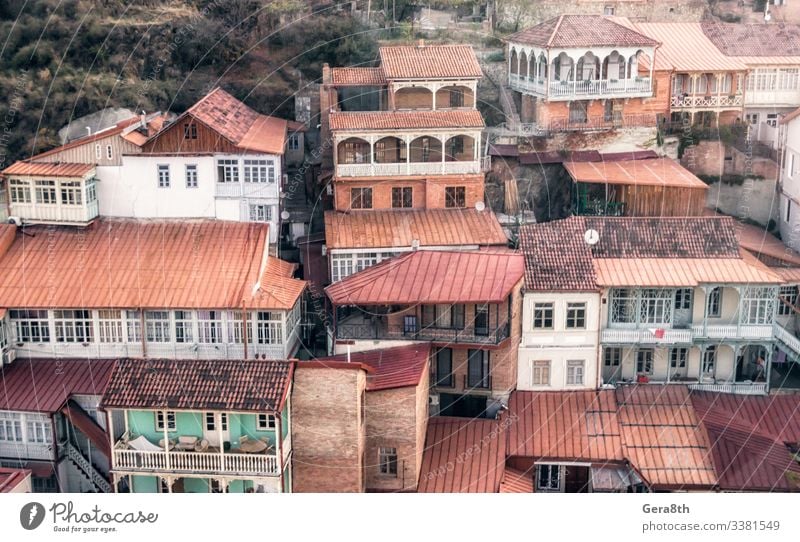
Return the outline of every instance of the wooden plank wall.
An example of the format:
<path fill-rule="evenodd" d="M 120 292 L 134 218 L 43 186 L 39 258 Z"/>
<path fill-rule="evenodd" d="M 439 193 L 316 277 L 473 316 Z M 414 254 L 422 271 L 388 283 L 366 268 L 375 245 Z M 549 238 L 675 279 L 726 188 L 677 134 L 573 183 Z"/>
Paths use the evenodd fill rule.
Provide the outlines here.
<path fill-rule="evenodd" d="M 190 153 L 204 153 L 215 152 L 237 154 L 242 153 L 232 142 L 204 124 L 188 115 L 186 117 L 179 119 L 170 127 L 164 131 L 156 138 L 148 142 L 143 149 L 145 153 L 169 153 L 173 152 Z M 188 123 L 195 123 L 197 127 L 197 139 L 185 139 L 183 126 Z"/>
<path fill-rule="evenodd" d="M 706 197 L 706 188 L 693 188 L 629 185 L 609 186 L 609 192 L 614 191 L 615 196 L 613 200 L 625 203 L 625 216 L 657 217 L 662 216 L 699 216 L 703 214 Z"/>

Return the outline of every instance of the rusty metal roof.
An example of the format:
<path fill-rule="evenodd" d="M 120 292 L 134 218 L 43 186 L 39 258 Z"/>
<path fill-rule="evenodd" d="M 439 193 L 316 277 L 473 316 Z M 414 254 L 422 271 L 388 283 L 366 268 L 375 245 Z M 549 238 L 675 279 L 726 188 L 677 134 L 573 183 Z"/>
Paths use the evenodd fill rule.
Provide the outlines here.
<path fill-rule="evenodd" d="M 562 48 L 604 46 L 638 46 L 653 47 L 659 45 L 657 41 L 609 18 L 597 15 L 562 15 L 516 33 L 505 39 L 509 42 L 525 44 L 548 48 Z"/>
<path fill-rule="evenodd" d="M 387 79 L 426 79 L 449 78 L 469 79 L 482 77 L 482 71 L 471 45 L 458 44 L 432 45 L 421 42 L 417 45 L 384 46 L 379 48 L 381 67 Z"/>
<path fill-rule="evenodd" d="M 4 176 L 32 176 L 55 177 L 82 178 L 96 168 L 94 164 L 56 162 L 51 163 L 24 160 L 16 162 L 1 172 Z"/>
<path fill-rule="evenodd" d="M 331 362 L 347 362 L 365 365 L 374 369 L 367 377 L 367 391 L 377 391 L 418 385 L 428 366 L 428 362 L 431 352 L 431 343 L 419 343 L 410 345 L 352 353 L 320 358 L 316 358 L 317 363 L 325 364 Z"/>
<path fill-rule="evenodd" d="M 409 252 L 365 269 L 327 287 L 324 291 L 335 305 L 371 305 L 425 303 L 429 304 L 462 303 L 502 303 L 522 279 L 524 272 L 524 261 L 521 255 L 512 251 L 490 252 L 431 251 L 423 250 Z"/>
<path fill-rule="evenodd" d="M 290 387 L 294 365 L 292 361 L 272 360 L 174 360 L 152 359 L 123 359 L 118 362 L 112 374 L 101 403 L 104 408 L 137 408 L 152 409 L 244 411 L 281 412 Z"/>
<path fill-rule="evenodd" d="M 382 68 L 362 67 L 339 67 L 337 68 L 332 68 L 331 72 L 332 84 L 336 86 L 382 86 L 387 84 Z"/>
<path fill-rule="evenodd" d="M 0 368 L 0 410 L 52 413 L 58 412 L 73 395 L 100 395 L 104 393 L 115 362 L 107 359 L 70 359 L 18 358 L 15 362 Z"/>
<path fill-rule="evenodd" d="M 620 462 L 624 459 L 613 391 L 580 391 L 545 392 L 514 391 L 509 401 L 509 412 L 513 421 L 510 425 L 508 433 L 508 456 L 532 457 L 536 460 L 605 462 L 614 461 Z"/>
<path fill-rule="evenodd" d="M 498 492 L 505 468 L 506 450 L 506 441 L 503 422 L 495 420 L 442 417 L 433 417 L 429 419 L 418 485 L 418 493 L 487 493 Z"/>
<path fill-rule="evenodd" d="M 672 187 L 708 190 L 708 185 L 675 161 L 668 158 L 656 158 L 656 159 L 589 162 L 565 162 L 564 166 L 576 183 L 588 183 Z"/>
<path fill-rule="evenodd" d="M 331 130 L 338 131 L 373 130 L 434 129 L 483 128 L 484 122 L 481 113 L 476 110 L 439 110 L 435 111 L 402 111 L 332 112 L 329 117 Z"/>
<path fill-rule="evenodd" d="M 716 485 L 717 478 L 711 458 L 711 445 L 690 400 L 688 387 L 680 385 L 657 386 L 653 385 L 627 385 L 617 388 L 618 418 L 622 436 L 624 455 L 634 469 L 651 488 L 676 490 L 689 489 L 709 489 Z"/>
<path fill-rule="evenodd" d="M 473 209 L 426 209 L 428 210 L 388 211 L 365 211 L 343 212 L 329 211 L 325 212 L 325 225 L 326 245 L 329 249 L 410 247 L 415 240 L 423 247 L 482 246 L 498 245 L 507 246 L 508 240 L 494 213 L 488 210 L 480 211 Z"/>

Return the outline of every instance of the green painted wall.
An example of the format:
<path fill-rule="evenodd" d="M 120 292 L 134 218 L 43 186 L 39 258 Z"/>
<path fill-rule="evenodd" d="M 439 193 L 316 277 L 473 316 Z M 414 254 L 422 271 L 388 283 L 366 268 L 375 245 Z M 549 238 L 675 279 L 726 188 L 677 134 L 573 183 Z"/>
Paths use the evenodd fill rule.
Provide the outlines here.
<path fill-rule="evenodd" d="M 281 414 L 282 428 L 282 434 L 284 441 L 287 437 L 289 432 L 289 412 L 288 401 L 287 401 Z"/>
<path fill-rule="evenodd" d="M 184 478 L 183 481 L 184 488 L 184 492 L 189 493 L 207 493 L 210 491 L 209 486 L 209 482 L 207 479 L 193 478 Z"/>
<path fill-rule="evenodd" d="M 154 476 L 132 476 L 132 482 L 131 493 L 159 493 L 158 478 Z"/>
<path fill-rule="evenodd" d="M 235 447 L 239 445 L 239 436 L 246 435 L 251 438 L 261 439 L 262 437 L 266 437 L 271 445 L 276 446 L 276 442 L 275 431 L 271 430 L 267 431 L 261 431 L 257 430 L 257 415 L 242 415 L 234 414 L 229 416 L 229 427 L 231 434 L 232 445 Z"/>
<path fill-rule="evenodd" d="M 257 416 L 253 414 L 228 414 L 228 428 L 232 447 L 238 447 L 240 435 L 246 435 L 250 437 L 259 439 L 263 437 L 267 438 L 271 445 L 276 446 L 275 430 L 257 431 Z M 156 417 L 154 411 L 128 411 L 128 422 L 131 433 L 135 436 L 142 435 L 155 444 L 163 438 L 163 432 L 156 430 Z M 169 437 L 174 438 L 181 436 L 195 436 L 200 438 L 204 437 L 205 412 L 176 412 L 176 431 L 169 431 Z M 284 417 L 284 435 L 289 428 Z"/>

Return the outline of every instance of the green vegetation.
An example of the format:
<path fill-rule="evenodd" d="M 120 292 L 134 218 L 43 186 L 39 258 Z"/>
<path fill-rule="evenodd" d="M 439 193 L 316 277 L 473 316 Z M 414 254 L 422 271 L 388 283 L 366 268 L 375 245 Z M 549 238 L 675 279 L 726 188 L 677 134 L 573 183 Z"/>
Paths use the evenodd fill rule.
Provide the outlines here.
<path fill-rule="evenodd" d="M 310 13 L 303 0 L 185 0 L 181 1 L 139 0 L 132 2 L 117 0 L 3 0 L 0 4 L 0 34 L 8 39 L 0 51 L 0 119 L 6 119 L 0 159 L 7 163 L 58 144 L 57 130 L 72 119 L 109 107 L 122 107 L 137 111 L 171 110 L 181 112 L 214 86 L 219 84 L 258 110 L 288 116 L 293 112 L 292 94 L 302 85 L 320 78 L 322 64 L 349 65 L 374 61 L 379 31 L 366 30 L 359 22 L 342 12 Z"/>
<path fill-rule="evenodd" d="M 740 186 L 748 179 L 757 180 L 762 180 L 765 178 L 760 175 L 749 175 L 731 174 L 715 175 L 697 174 L 696 176 L 704 182 L 710 185 L 720 182 L 724 184 Z"/>

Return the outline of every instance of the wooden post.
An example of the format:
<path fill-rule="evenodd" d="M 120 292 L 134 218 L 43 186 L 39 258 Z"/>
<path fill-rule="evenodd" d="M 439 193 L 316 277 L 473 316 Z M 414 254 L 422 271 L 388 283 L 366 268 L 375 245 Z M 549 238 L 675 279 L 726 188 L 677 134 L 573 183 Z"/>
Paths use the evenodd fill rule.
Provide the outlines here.
<path fill-rule="evenodd" d="M 242 333 L 244 349 L 243 352 L 243 359 L 248 360 L 248 318 L 247 314 L 246 303 L 244 299 L 242 301 L 242 316 L 243 328 Z"/>
<path fill-rule="evenodd" d="M 214 413 L 215 418 L 217 422 L 217 428 L 219 449 L 220 459 L 220 472 L 224 472 L 225 468 L 224 447 L 223 435 L 222 430 L 222 412 Z"/>
<path fill-rule="evenodd" d="M 169 446 L 168 427 L 169 426 L 168 419 L 168 411 L 165 410 L 160 412 L 162 412 L 162 416 L 163 424 L 162 428 L 164 440 L 164 445 L 166 461 L 166 467 L 168 470 L 171 468 L 170 453 Z"/>

